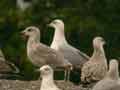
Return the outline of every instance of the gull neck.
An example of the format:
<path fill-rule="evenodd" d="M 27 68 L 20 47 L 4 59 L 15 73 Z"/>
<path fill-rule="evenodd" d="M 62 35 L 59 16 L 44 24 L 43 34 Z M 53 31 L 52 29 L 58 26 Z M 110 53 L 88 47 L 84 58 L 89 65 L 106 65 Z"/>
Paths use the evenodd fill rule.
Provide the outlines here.
<path fill-rule="evenodd" d="M 118 65 L 116 66 L 110 66 L 110 68 L 107 74 L 107 78 L 108 77 L 114 80 L 119 80 L 119 76 Z"/>
<path fill-rule="evenodd" d="M 51 75 L 43 76 L 41 84 L 41 89 L 42 89 L 45 88 L 43 89 L 50 87 L 52 88 L 55 87 L 54 81 L 53 78 L 53 74 Z"/>
<path fill-rule="evenodd" d="M 30 37 L 29 36 L 28 43 L 26 44 L 31 45 L 34 43 L 39 43 L 40 41 L 40 35 L 38 34 L 39 35 L 34 35 Z"/>
<path fill-rule="evenodd" d="M 105 52 L 104 51 L 103 45 L 101 45 L 99 48 L 98 47 L 94 47 L 93 55 L 92 55 L 92 58 L 99 58 L 100 60 L 104 60 L 105 61 L 104 59 L 107 59 L 105 58 Z M 93 60 L 96 60 L 96 59 L 93 59 Z M 103 58 L 104 58 L 104 59 Z M 97 60 L 98 61 L 98 60 Z"/>
<path fill-rule="evenodd" d="M 53 40 L 51 46 L 63 44 L 66 44 L 67 42 L 65 37 L 64 28 L 60 28 L 62 29 L 56 27 L 55 30 Z"/>

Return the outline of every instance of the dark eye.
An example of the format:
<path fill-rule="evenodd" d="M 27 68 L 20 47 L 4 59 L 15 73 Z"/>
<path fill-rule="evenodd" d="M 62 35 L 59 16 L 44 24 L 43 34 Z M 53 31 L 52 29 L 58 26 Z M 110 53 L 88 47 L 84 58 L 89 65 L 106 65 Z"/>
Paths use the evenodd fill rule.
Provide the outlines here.
<path fill-rule="evenodd" d="M 45 71 L 49 71 L 49 68 L 45 68 Z"/>
<path fill-rule="evenodd" d="M 32 29 L 28 29 L 29 32 L 33 30 Z"/>

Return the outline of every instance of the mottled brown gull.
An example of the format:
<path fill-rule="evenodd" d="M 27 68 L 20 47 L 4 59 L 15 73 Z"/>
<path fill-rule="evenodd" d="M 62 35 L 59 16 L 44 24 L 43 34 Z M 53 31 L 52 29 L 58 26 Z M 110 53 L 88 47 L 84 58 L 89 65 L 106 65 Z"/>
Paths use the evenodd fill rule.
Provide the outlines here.
<path fill-rule="evenodd" d="M 87 83 L 89 83 L 93 81 L 97 81 L 103 79 L 103 78 L 105 75 L 107 71 L 107 62 L 103 46 L 105 43 L 104 39 L 101 37 L 95 37 L 93 40 L 93 47 L 94 49 L 93 54 L 89 61 L 84 64 L 82 68 L 81 77 L 82 82 Z"/>
<path fill-rule="evenodd" d="M 22 34 L 27 37 L 28 37 L 27 46 L 27 55 L 30 61 L 36 66 L 40 67 L 46 64 L 48 64 L 52 66 L 53 67 L 65 67 L 66 69 L 70 69 L 71 65 L 65 58 L 64 60 L 64 56 L 60 53 L 53 49 L 41 43 L 40 42 L 40 32 L 39 28 L 38 28 L 34 26 L 29 26 L 31 27 L 28 27 L 23 31 L 20 33 Z"/>
<path fill-rule="evenodd" d="M 49 66 L 49 65 L 45 65 L 41 67 L 38 71 L 40 71 L 41 77 L 42 78 L 40 90 L 62 90 L 58 88 L 54 82 L 53 76 L 54 74 L 52 67 Z"/>
<path fill-rule="evenodd" d="M 12 72 L 13 71 L 11 67 L 8 65 L 2 52 L 0 48 L 0 73 L 5 73 Z"/>
<path fill-rule="evenodd" d="M 11 75 L 8 74 L 11 73 L 15 73 L 13 74 L 18 73 L 19 73 L 19 71 L 17 67 L 12 63 L 6 60 L 3 53 L 1 49 L 0 50 L 0 78 L 6 78 Z"/>
<path fill-rule="evenodd" d="M 93 88 L 92 90 L 120 90 L 120 83 L 118 83 L 119 79 L 119 73 L 118 68 L 118 64 L 117 60 L 113 59 L 110 61 L 109 68 L 109 70 L 104 78 L 105 79 L 103 79 L 96 84 Z"/>
<path fill-rule="evenodd" d="M 75 67 L 79 66 L 81 69 L 81 67 L 89 58 L 89 56 L 88 56 L 84 53 L 72 46 L 68 43 L 65 37 L 64 30 L 64 22 L 62 20 L 56 19 L 57 20 L 53 20 L 49 25 L 50 26 L 56 29 L 55 30 L 55 31 L 52 43 L 50 47 L 62 53 L 67 60 L 69 60 L 70 63 Z"/>

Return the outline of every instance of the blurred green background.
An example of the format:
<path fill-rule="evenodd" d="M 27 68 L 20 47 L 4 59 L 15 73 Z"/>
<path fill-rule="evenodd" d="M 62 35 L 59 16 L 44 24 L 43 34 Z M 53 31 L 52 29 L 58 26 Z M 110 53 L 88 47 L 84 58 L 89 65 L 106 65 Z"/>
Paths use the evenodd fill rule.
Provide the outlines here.
<path fill-rule="evenodd" d="M 32 4 L 27 8 L 27 9 L 23 11 L 19 9 L 16 3 L 18 1 L 14 0 L 0 0 L 0 46 L 2 49 L 4 53 L 7 60 L 9 60 L 14 63 L 18 66 L 22 74 L 25 79 L 30 79 L 36 77 L 33 72 L 34 72 L 34 69 L 32 65 L 28 60 L 26 56 L 26 42 L 23 41 L 20 36 L 19 32 L 21 31 L 28 26 L 32 25 L 37 26 L 41 29 L 41 42 L 45 44 L 50 45 L 51 42 L 53 37 L 54 31 L 55 30 L 48 30 L 53 28 L 47 28 L 47 24 L 51 21 L 57 18 L 57 19 L 61 19 L 64 21 L 65 25 L 65 30 L 66 38 L 71 45 L 72 45 L 91 56 L 91 55 L 93 51 L 92 45 L 92 41 L 93 37 L 97 36 L 101 36 L 104 37 L 107 42 L 105 47 L 106 55 L 108 59 L 108 60 L 112 58 L 120 58 L 120 4 L 120 0 L 25 0 L 25 2 L 28 2 Z"/>

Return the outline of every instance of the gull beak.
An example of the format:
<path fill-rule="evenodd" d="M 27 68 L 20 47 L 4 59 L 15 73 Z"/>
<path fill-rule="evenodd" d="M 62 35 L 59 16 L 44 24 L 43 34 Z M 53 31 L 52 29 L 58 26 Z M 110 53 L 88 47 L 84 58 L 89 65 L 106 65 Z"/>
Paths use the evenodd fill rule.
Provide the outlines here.
<path fill-rule="evenodd" d="M 21 37 L 23 40 L 27 40 L 28 38 L 28 36 L 26 35 L 24 31 L 23 31 L 21 32 L 20 33 Z"/>
<path fill-rule="evenodd" d="M 53 27 L 53 23 L 50 23 L 46 25 L 49 27 Z"/>
<path fill-rule="evenodd" d="M 37 72 L 41 72 L 41 70 L 39 69 L 34 70 Z"/>
<path fill-rule="evenodd" d="M 103 43 L 105 46 L 106 42 L 103 38 Z"/>
<path fill-rule="evenodd" d="M 25 32 L 23 31 L 19 33 L 22 35 L 24 35 Z"/>
<path fill-rule="evenodd" d="M 106 41 L 104 41 L 104 44 L 106 44 Z"/>

